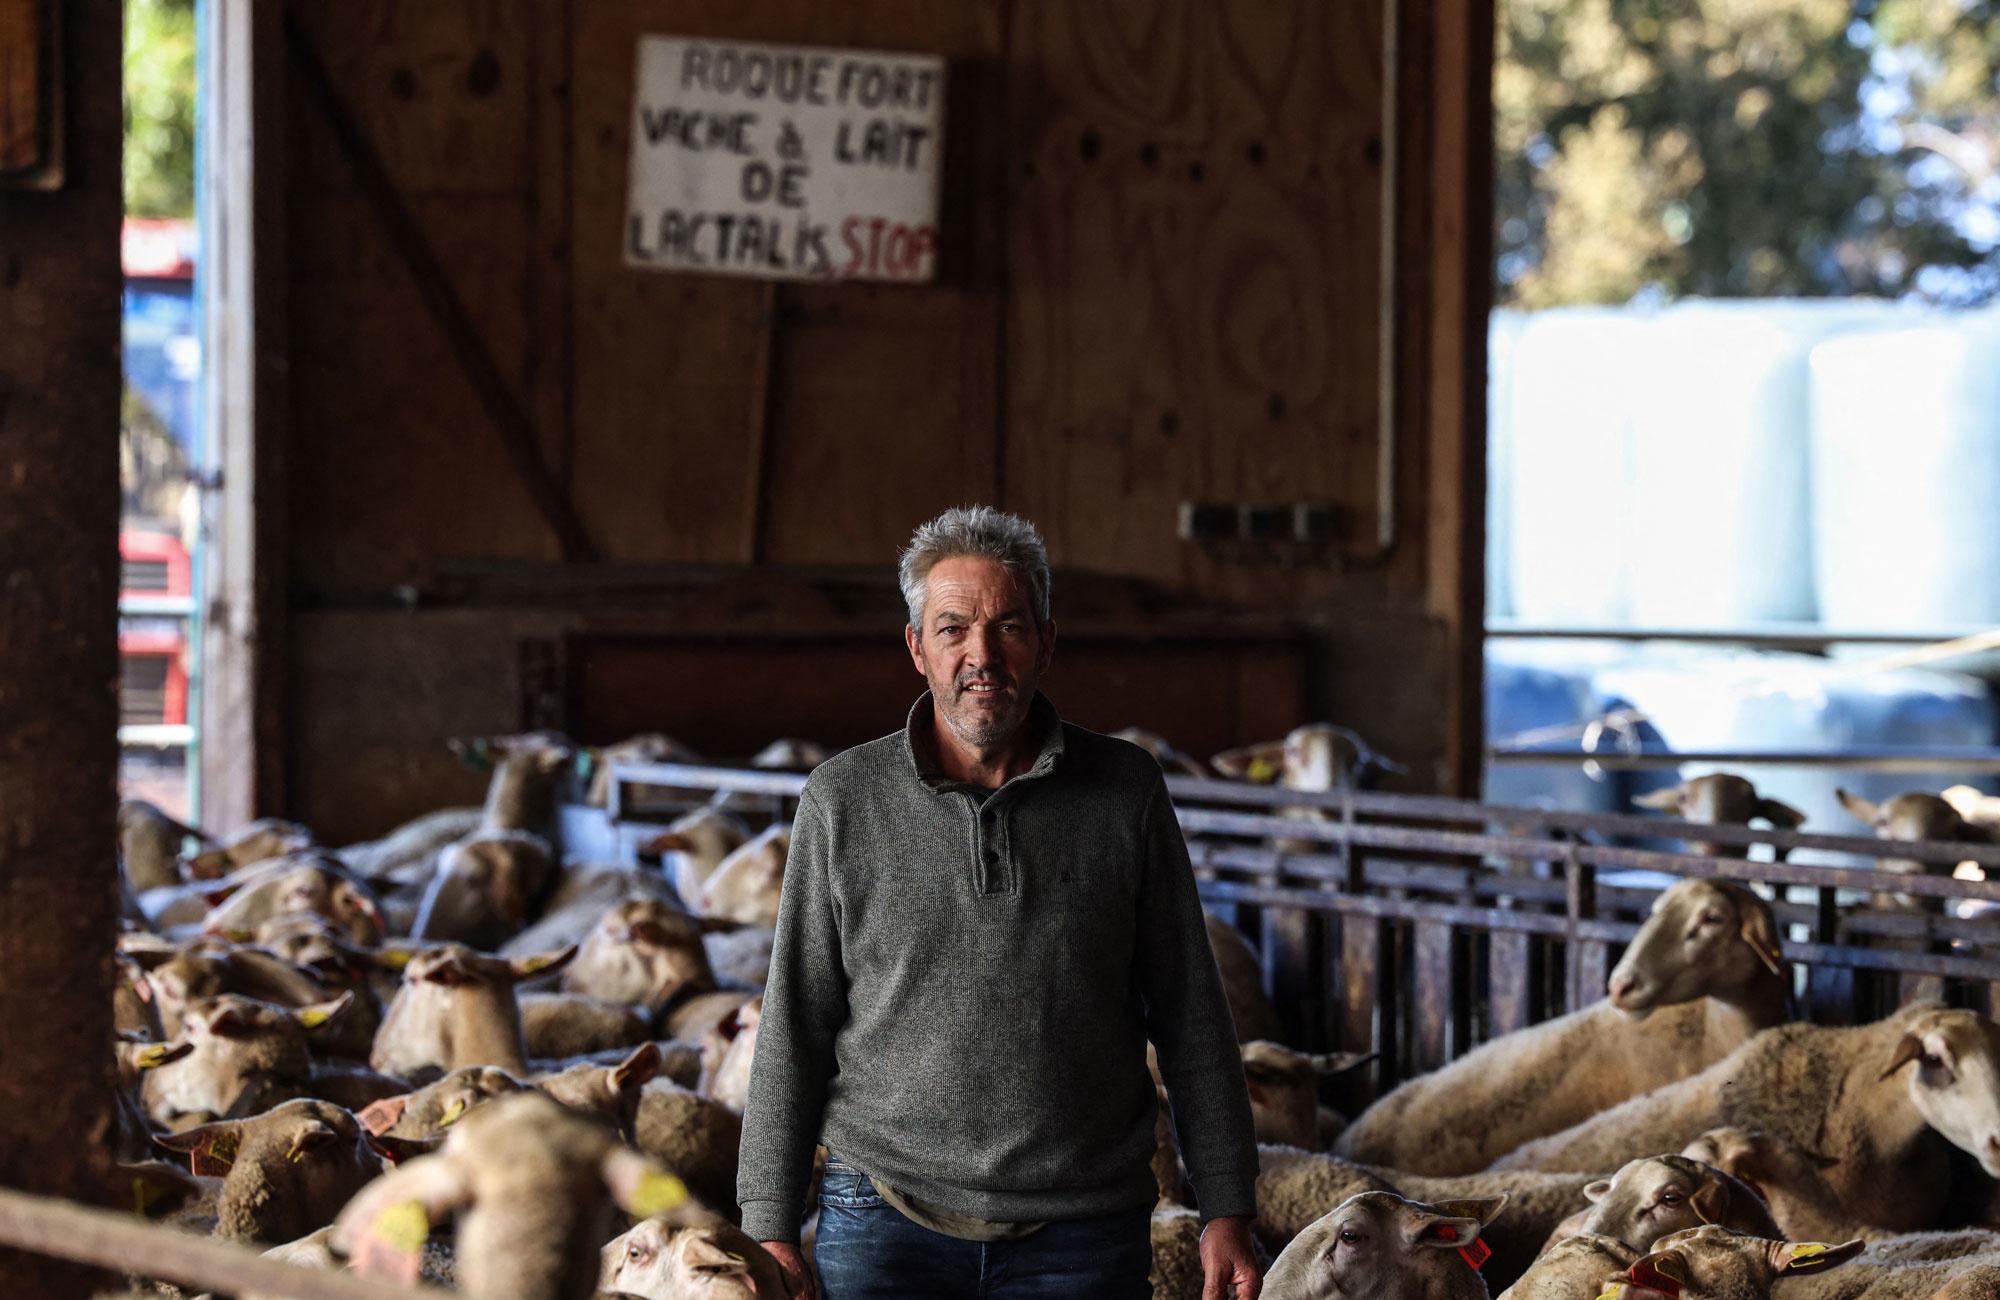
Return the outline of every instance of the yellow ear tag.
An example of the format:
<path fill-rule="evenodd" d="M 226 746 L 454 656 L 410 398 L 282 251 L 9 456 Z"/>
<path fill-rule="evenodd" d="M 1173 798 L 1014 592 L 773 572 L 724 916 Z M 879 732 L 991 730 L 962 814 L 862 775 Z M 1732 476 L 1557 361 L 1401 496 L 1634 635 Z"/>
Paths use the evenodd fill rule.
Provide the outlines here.
<path fill-rule="evenodd" d="M 556 956 L 549 954 L 541 954 L 525 959 L 522 963 L 522 971 L 527 974 L 533 974 L 555 964 Z"/>
<path fill-rule="evenodd" d="M 132 1180 L 132 1187 L 134 1198 L 135 1212 L 142 1217 L 147 1216 L 149 1206 L 160 1195 L 159 1191 L 144 1177 L 135 1176 Z"/>
<path fill-rule="evenodd" d="M 254 939 L 255 935 L 253 931 L 243 929 L 232 928 L 221 931 L 222 936 L 233 943 L 249 943 Z"/>
<path fill-rule="evenodd" d="M 331 1010 L 323 1007 L 312 1007 L 301 1011 L 299 1017 L 302 1026 L 307 1029 L 315 1029 L 327 1023 L 335 1013 Z"/>
<path fill-rule="evenodd" d="M 1261 783 L 1272 781 L 1279 775 L 1281 768 L 1279 764 L 1268 759 L 1260 758 L 1251 761 L 1245 774 L 1250 781 Z"/>
<path fill-rule="evenodd" d="M 400 969 L 408 965 L 414 954 L 408 950 L 396 949 L 389 949 L 376 954 L 376 959 L 384 965 L 394 969 Z"/>
<path fill-rule="evenodd" d="M 1823 1257 L 1829 1248 L 1826 1244 L 1813 1242 L 1801 1242 L 1790 1245 L 1787 1271 L 1800 1271 L 1821 1266 L 1826 1262 Z"/>
<path fill-rule="evenodd" d="M 1608 1287 L 1596 1300 L 1622 1300 L 1628 1290 L 1626 1284 L 1616 1283 Z"/>
<path fill-rule="evenodd" d="M 167 1044 L 154 1044 L 143 1049 L 135 1058 L 137 1067 L 142 1070 L 153 1069 L 160 1065 L 170 1049 Z"/>
<path fill-rule="evenodd" d="M 681 1179 L 669 1173 L 651 1171 L 642 1176 L 633 1194 L 629 1210 L 636 1218 L 649 1218 L 680 1206 L 689 1199 L 688 1189 Z"/>
<path fill-rule="evenodd" d="M 463 1097 L 459 1097 L 452 1100 L 448 1105 L 442 1115 L 439 1122 L 439 1127 L 449 1127 L 466 1113 L 467 1105 Z"/>
<path fill-rule="evenodd" d="M 421 1202 L 410 1200 L 396 1203 L 384 1210 L 375 1221 L 373 1235 L 388 1247 L 400 1252 L 419 1252 L 429 1236 L 430 1226 L 426 1212 Z"/>

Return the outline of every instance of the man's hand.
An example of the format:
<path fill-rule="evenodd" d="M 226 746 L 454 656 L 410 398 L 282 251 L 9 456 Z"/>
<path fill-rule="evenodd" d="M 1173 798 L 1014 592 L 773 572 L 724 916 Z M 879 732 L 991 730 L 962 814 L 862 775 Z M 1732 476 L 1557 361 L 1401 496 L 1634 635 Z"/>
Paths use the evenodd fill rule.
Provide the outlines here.
<path fill-rule="evenodd" d="M 791 1296 L 801 1300 L 816 1300 L 817 1293 L 811 1269 L 805 1261 L 798 1245 L 781 1241 L 764 1241 L 759 1243 L 777 1262 L 783 1271 Z M 1204 1241 L 1204 1258 L 1207 1245 Z"/>
<path fill-rule="evenodd" d="M 1262 1277 L 1250 1231 L 1250 1219 L 1246 1216 L 1225 1216 L 1211 1220 L 1202 1230 L 1199 1248 L 1204 1277 L 1203 1300 L 1257 1300 L 1261 1290 Z"/>

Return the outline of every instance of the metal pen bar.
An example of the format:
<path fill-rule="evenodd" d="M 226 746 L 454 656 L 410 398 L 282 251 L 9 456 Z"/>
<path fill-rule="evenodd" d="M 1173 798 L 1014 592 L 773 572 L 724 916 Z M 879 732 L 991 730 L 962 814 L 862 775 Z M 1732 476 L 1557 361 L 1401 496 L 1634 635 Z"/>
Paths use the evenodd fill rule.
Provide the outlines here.
<path fill-rule="evenodd" d="M 2000 772 L 2000 752 L 1989 748 L 1960 748 L 1827 751 L 1714 751 L 1640 752 L 1560 750 L 1489 747 L 1485 755 L 1491 762 L 1522 766 L 1576 766 L 1587 763 L 1609 771 L 1674 770 L 1685 764 L 1838 768 L 1887 773 L 1969 772 L 1980 773 Z"/>

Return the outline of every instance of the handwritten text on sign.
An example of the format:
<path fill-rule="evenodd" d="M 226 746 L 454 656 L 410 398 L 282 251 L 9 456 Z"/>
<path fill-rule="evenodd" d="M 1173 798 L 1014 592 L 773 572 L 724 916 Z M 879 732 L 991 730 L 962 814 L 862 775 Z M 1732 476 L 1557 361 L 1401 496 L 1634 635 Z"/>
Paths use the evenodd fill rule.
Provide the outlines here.
<path fill-rule="evenodd" d="M 944 62 L 941 58 L 652 36 L 640 40 L 625 253 L 627 265 L 775 278 L 928 281 L 934 273 L 937 242 L 938 169 L 942 143 Z"/>

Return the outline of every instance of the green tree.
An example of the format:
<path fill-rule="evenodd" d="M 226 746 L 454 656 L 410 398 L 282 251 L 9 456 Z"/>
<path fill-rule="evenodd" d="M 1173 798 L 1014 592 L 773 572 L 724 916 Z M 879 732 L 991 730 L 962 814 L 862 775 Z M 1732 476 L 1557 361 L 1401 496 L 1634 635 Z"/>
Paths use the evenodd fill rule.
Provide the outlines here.
<path fill-rule="evenodd" d="M 1501 302 L 1532 308 L 1570 302 L 1622 302 L 1648 289 L 1669 297 L 1933 293 L 1944 269 L 1961 297 L 1991 294 L 1990 242 L 1977 238 L 1976 209 L 2000 199 L 1991 175 L 2000 156 L 1994 89 L 2000 20 L 1987 0 L 1501 0 L 1495 85 Z"/>
<path fill-rule="evenodd" d="M 194 207 L 195 78 L 195 0 L 126 0 L 124 72 L 124 186 L 126 211 L 133 216 L 191 218 Z"/>

